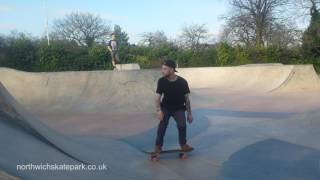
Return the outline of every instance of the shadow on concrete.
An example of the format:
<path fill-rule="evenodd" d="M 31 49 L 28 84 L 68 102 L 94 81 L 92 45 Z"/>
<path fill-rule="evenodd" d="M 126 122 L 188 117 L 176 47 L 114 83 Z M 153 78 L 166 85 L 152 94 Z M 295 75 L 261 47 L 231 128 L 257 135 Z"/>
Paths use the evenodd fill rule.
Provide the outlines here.
<path fill-rule="evenodd" d="M 192 124 L 188 124 L 187 137 L 189 139 L 194 137 L 206 131 L 210 126 L 210 122 L 206 116 L 222 116 L 231 117 L 254 118 L 286 118 L 291 117 L 295 115 L 295 113 L 285 112 L 257 112 L 239 111 L 235 111 L 215 109 L 195 109 L 193 112 L 194 117 L 194 121 Z M 118 139 L 142 151 L 148 151 L 153 150 L 156 136 L 157 126 L 142 133 L 127 137 Z M 172 117 L 169 121 L 169 123 L 164 140 L 164 145 L 163 149 L 170 149 L 179 147 L 178 144 L 178 132 L 175 122 Z M 207 144 L 206 148 L 214 144 Z"/>
<path fill-rule="evenodd" d="M 246 111 L 235 111 L 231 110 L 215 109 L 197 109 L 196 111 L 201 114 L 204 115 L 218 116 L 237 117 L 242 118 L 240 117 L 249 118 L 289 118 L 295 115 L 296 115 L 296 113 L 290 112 L 264 112 Z"/>
<path fill-rule="evenodd" d="M 230 157 L 222 166 L 219 179 L 227 180 L 231 179 L 244 180 L 252 179 L 267 180 L 290 180 L 294 179 L 313 180 L 318 180 L 320 176 L 320 151 L 315 149 L 310 148 L 275 139 L 268 139 L 250 145 L 238 151 L 232 155 Z"/>

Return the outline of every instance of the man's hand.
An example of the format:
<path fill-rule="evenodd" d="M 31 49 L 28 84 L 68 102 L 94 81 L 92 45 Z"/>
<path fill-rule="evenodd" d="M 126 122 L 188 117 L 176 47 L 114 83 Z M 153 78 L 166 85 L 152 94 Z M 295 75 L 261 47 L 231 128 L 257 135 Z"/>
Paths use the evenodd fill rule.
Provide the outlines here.
<path fill-rule="evenodd" d="M 192 113 L 188 113 L 187 116 L 187 120 L 190 125 L 193 121 L 193 118 Z"/>
<path fill-rule="evenodd" d="M 164 118 L 164 113 L 160 110 L 157 111 L 157 116 L 160 121 L 162 121 Z"/>

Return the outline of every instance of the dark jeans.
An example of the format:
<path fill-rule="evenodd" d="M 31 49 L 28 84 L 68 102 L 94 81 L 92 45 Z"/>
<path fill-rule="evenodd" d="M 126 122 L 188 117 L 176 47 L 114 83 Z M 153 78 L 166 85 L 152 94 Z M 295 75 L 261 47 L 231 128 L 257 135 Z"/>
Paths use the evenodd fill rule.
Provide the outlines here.
<path fill-rule="evenodd" d="M 167 108 L 162 108 L 162 112 L 164 113 L 164 118 L 163 120 L 159 122 L 157 133 L 156 141 L 156 145 L 160 146 L 161 148 L 163 145 L 163 139 L 165 135 L 166 130 L 169 122 L 170 117 L 172 116 L 176 122 L 177 127 L 179 135 L 179 142 L 180 146 L 185 145 L 186 143 L 186 119 L 185 112 L 184 110 L 180 110 L 172 111 L 165 109 Z"/>

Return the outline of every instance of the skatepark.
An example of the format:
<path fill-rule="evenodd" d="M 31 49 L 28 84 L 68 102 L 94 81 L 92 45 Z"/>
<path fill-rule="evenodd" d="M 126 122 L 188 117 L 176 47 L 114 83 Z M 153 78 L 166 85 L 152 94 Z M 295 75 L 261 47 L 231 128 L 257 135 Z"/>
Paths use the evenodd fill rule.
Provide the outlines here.
<path fill-rule="evenodd" d="M 180 160 L 176 154 L 162 155 L 159 162 L 151 162 L 143 151 L 153 150 L 158 121 L 155 115 L 154 98 L 157 80 L 161 77 L 160 69 L 105 71 L 80 71 L 41 73 L 25 72 L 7 68 L 0 68 L 0 172 L 18 179 L 117 179 L 121 180 L 134 179 L 173 179 L 212 179 L 231 180 L 260 179 L 264 180 L 275 179 L 283 180 L 296 179 L 311 180 L 320 178 L 320 112 L 320 80 L 312 65 L 259 64 L 229 67 L 178 68 L 178 74 L 188 81 L 191 92 L 191 104 L 195 122 L 188 124 L 187 137 L 188 143 L 196 149 L 188 154 L 188 160 Z M 105 164 L 108 168 L 102 171 L 71 171 L 17 170 L 17 164 L 39 164 L 44 163 L 55 164 Z M 164 142 L 164 149 L 173 149 L 178 147 L 178 136 L 174 121 L 170 120 Z"/>

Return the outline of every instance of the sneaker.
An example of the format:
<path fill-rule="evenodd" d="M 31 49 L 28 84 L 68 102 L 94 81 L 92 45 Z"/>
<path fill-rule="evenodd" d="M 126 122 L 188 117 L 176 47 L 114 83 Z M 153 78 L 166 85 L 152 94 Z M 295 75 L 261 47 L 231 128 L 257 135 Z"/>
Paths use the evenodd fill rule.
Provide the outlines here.
<path fill-rule="evenodd" d="M 185 152 L 189 152 L 189 151 L 193 150 L 193 148 L 187 144 L 181 146 L 181 150 Z"/>

